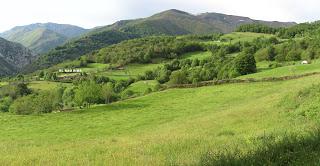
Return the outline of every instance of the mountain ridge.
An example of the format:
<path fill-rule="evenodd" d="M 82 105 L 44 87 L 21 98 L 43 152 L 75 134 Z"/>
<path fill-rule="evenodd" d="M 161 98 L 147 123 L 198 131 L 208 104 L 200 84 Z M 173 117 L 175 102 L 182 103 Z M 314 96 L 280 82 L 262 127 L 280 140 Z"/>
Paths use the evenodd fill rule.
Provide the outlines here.
<path fill-rule="evenodd" d="M 22 45 L 21 44 L 8 41 L 2 38 L 0 38 L 0 76 L 2 76 L 14 74 L 22 70 L 25 66 L 29 64 L 34 60 L 36 59 L 36 55 L 32 53 L 32 51 L 26 48 Z"/>
<path fill-rule="evenodd" d="M 10 41 L 19 43 L 30 49 L 36 53 L 41 54 L 46 52 L 60 45 L 64 44 L 68 40 L 80 36 L 88 31 L 88 30 L 77 26 L 65 24 L 58 24 L 48 22 L 50 23 L 36 23 L 23 26 L 17 26 L 11 29 L 0 34 L 0 36 Z"/>

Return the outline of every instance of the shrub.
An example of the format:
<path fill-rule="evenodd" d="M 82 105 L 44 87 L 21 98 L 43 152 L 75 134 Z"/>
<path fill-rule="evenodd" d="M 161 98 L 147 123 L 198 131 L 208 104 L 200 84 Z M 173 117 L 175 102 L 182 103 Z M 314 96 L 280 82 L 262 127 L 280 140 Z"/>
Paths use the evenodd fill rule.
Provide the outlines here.
<path fill-rule="evenodd" d="M 12 113 L 20 115 L 39 114 L 46 113 L 50 113 L 56 109 L 57 109 L 57 107 L 54 100 L 56 97 L 54 93 L 50 92 L 43 92 L 39 94 L 34 94 L 26 96 L 21 97 L 14 101 L 12 105 L 10 106 L 9 111 Z"/>
<path fill-rule="evenodd" d="M 9 110 L 9 108 L 12 103 L 12 98 L 10 97 L 5 97 L 1 99 L 0 102 L 0 112 L 8 112 Z"/>
<path fill-rule="evenodd" d="M 187 84 L 188 82 L 187 75 L 186 71 L 180 70 L 179 71 L 175 71 L 171 74 L 169 84 Z"/>
<path fill-rule="evenodd" d="M 243 53 L 236 57 L 234 67 L 235 65 L 235 71 L 239 73 L 240 75 L 244 75 L 248 74 L 255 73 L 257 69 L 256 68 L 256 62 L 254 56 L 251 54 Z"/>

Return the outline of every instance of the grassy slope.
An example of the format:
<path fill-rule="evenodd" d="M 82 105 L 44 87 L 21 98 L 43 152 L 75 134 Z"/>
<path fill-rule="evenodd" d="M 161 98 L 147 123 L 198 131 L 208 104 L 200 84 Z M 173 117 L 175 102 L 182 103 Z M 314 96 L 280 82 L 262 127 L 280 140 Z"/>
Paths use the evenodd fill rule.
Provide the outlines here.
<path fill-rule="evenodd" d="M 223 35 L 221 38 L 221 41 L 210 41 L 205 43 L 210 44 L 227 44 L 241 42 L 248 41 L 248 42 L 252 41 L 257 38 L 260 37 L 267 37 L 265 38 L 275 37 L 275 35 L 267 34 L 256 33 L 246 32 L 234 32 L 232 33 Z M 222 41 L 224 42 L 221 42 Z"/>
<path fill-rule="evenodd" d="M 211 56 L 212 54 L 212 53 L 208 51 L 206 52 L 195 52 L 187 53 L 181 56 L 182 59 L 189 59 L 194 60 L 192 59 L 197 59 L 202 60 L 200 59 L 205 59 Z"/>
<path fill-rule="evenodd" d="M 257 78 L 274 77 L 278 77 L 287 76 L 298 75 L 308 73 L 316 72 L 320 72 L 320 63 L 318 62 L 314 62 L 316 63 L 305 65 L 294 65 L 282 67 L 277 68 L 260 72 L 253 74 L 242 76 L 238 78 Z"/>
<path fill-rule="evenodd" d="M 130 85 L 126 91 L 130 90 L 134 92 L 136 94 L 143 95 L 149 87 L 152 91 L 156 85 L 159 84 L 158 81 L 154 80 L 150 80 L 148 81 L 139 81 Z"/>
<path fill-rule="evenodd" d="M 51 90 L 56 88 L 60 85 L 67 86 L 71 86 L 71 84 L 65 83 L 54 82 L 46 81 L 33 81 L 28 85 L 29 87 L 30 88 L 34 90 Z"/>
<path fill-rule="evenodd" d="M 203 153 L 210 149 L 219 150 L 239 148 L 248 150 L 261 142 L 259 138 L 271 134 L 281 135 L 292 132 L 302 134 L 313 127 L 313 122 L 300 118 L 293 118 L 289 116 L 278 105 L 279 101 L 288 94 L 320 82 L 320 76 L 314 76 L 295 80 L 273 83 L 262 83 L 227 85 L 212 87 L 206 87 L 194 89 L 173 89 L 126 101 L 104 106 L 99 106 L 88 110 L 69 113 L 50 114 L 41 116 L 18 116 L 6 114 L 0 114 L 0 157 L 0 164 L 33 164 L 37 163 L 46 164 L 66 164 L 87 165 L 91 164 L 126 165 L 154 165 L 177 164 L 196 164 Z"/>

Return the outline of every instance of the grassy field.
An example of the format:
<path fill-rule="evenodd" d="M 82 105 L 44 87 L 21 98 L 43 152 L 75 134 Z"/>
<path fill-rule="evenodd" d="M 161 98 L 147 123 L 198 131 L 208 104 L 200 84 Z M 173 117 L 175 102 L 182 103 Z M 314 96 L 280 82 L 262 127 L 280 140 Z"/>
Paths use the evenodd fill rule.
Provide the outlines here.
<path fill-rule="evenodd" d="M 0 82 L 0 87 L 4 86 L 8 84 L 7 82 Z"/>
<path fill-rule="evenodd" d="M 211 56 L 212 54 L 212 53 L 208 51 L 206 52 L 194 52 L 185 54 L 181 56 L 181 59 L 189 59 L 193 60 L 194 59 L 198 59 L 200 60 L 205 59 Z"/>
<path fill-rule="evenodd" d="M 159 84 L 158 81 L 152 80 L 148 80 L 150 81 L 139 81 L 130 85 L 126 90 L 126 91 L 130 90 L 134 92 L 136 94 L 143 95 L 147 90 L 149 87 L 152 91 L 154 89 L 157 84 Z"/>
<path fill-rule="evenodd" d="M 164 64 L 159 63 L 161 64 L 132 64 L 125 66 L 123 70 L 111 70 L 99 73 L 99 75 L 103 75 L 111 78 L 116 80 L 127 79 L 131 77 L 135 77 L 139 75 L 139 74 L 143 75 L 147 70 L 152 70 Z"/>
<path fill-rule="evenodd" d="M 316 63 L 305 65 L 294 65 L 276 68 L 268 70 L 265 68 L 264 70 L 262 69 L 263 72 L 259 72 L 254 74 L 246 75 L 239 77 L 240 78 L 259 78 L 274 77 L 278 77 L 289 76 L 298 75 L 315 72 L 320 72 L 320 63 L 316 62 Z M 260 69 L 263 68 L 263 64 L 260 64 Z"/>
<path fill-rule="evenodd" d="M 51 90 L 56 88 L 60 85 L 67 86 L 71 86 L 71 84 L 67 83 L 52 82 L 48 81 L 33 81 L 29 83 L 28 87 L 34 90 Z"/>
<path fill-rule="evenodd" d="M 88 72 L 88 73 L 92 72 L 95 73 L 106 70 L 109 65 L 108 64 L 94 63 L 90 63 L 86 66 L 88 67 L 82 68 L 81 68 L 83 72 Z"/>
<path fill-rule="evenodd" d="M 7 114 L 0 114 L 0 165 L 143 165 L 197 165 L 204 154 L 210 151 L 220 152 L 226 149 L 233 150 L 240 149 L 244 152 L 251 150 L 263 142 L 263 138 L 274 134 L 278 139 L 289 133 L 303 135 L 314 128 L 315 122 L 302 117 L 294 117 L 288 114 L 287 110 L 279 106 L 279 102 L 289 94 L 296 93 L 300 90 L 320 82 L 320 76 L 314 76 L 295 80 L 273 83 L 236 84 L 188 89 L 172 89 L 125 101 L 75 112 L 51 114 L 39 116 L 19 116 Z"/>
<path fill-rule="evenodd" d="M 236 43 L 242 41 L 240 42 L 248 41 L 252 41 L 257 38 L 260 37 L 265 37 L 269 38 L 274 36 L 276 35 L 266 34 L 257 33 L 243 32 L 234 32 L 232 33 L 223 35 L 220 39 L 220 41 L 214 41 L 206 42 L 204 43 L 211 44 L 225 44 Z"/>

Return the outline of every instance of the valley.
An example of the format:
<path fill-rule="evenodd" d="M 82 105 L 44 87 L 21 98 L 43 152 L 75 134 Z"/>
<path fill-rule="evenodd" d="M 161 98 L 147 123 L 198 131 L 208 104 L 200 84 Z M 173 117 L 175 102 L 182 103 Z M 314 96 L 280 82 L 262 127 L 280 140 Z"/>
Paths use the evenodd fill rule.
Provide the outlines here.
<path fill-rule="evenodd" d="M 222 165 L 319 165 L 319 159 L 320 75 L 319 22 L 305 23 L 261 21 L 244 17 L 214 13 L 205 13 L 196 15 L 173 9 L 144 18 L 119 21 L 110 25 L 89 29 L 64 24 L 46 23 L 17 27 L 0 35 L 7 35 L 6 39 L 0 39 L 0 165 L 153 165 L 197 165 L 201 166 Z"/>

